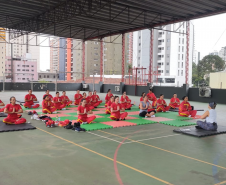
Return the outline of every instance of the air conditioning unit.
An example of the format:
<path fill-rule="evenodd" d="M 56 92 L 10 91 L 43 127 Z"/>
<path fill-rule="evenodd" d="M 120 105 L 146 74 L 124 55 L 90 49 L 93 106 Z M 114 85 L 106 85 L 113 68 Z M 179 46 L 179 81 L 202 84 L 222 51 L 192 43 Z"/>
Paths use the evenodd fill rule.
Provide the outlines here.
<path fill-rule="evenodd" d="M 115 86 L 115 91 L 118 92 L 120 91 L 120 86 Z"/>
<path fill-rule="evenodd" d="M 209 87 L 200 87 L 199 90 L 199 96 L 202 97 L 211 97 L 211 88 Z"/>
<path fill-rule="evenodd" d="M 89 85 L 87 84 L 83 84 L 83 88 L 86 89 L 87 89 Z"/>

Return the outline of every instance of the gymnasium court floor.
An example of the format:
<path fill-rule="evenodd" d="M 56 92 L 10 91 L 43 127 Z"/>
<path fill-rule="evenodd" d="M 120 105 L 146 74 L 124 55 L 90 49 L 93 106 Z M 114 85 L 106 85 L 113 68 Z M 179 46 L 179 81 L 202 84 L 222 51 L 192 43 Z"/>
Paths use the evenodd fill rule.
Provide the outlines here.
<path fill-rule="evenodd" d="M 63 128 L 46 128 L 42 121 L 38 121 L 30 120 L 30 116 L 24 113 L 23 115 L 30 123 L 38 129 L 34 130 L 14 132 L 0 133 L 0 185 L 69 185 L 73 184 L 78 185 L 155 185 L 164 184 L 187 185 L 201 185 L 226 184 L 226 136 L 225 134 L 202 138 L 197 138 L 179 134 L 172 132 L 176 127 L 158 123 L 154 123 L 148 120 L 150 124 L 145 124 L 137 125 L 140 122 L 145 123 L 138 118 L 130 113 L 132 118 L 128 119 L 126 123 L 134 123 L 136 126 L 130 126 L 115 128 L 109 128 L 78 133 L 71 130 L 67 130 Z M 0 99 L 5 103 L 9 103 L 9 96 L 16 96 L 16 98 L 22 100 L 27 92 L 17 91 L 8 91 L 1 94 Z M 217 104 L 218 125 L 226 125 L 225 117 L 226 105 Z M 76 109 L 73 108 L 61 113 L 62 119 L 66 117 L 70 119 L 73 115 L 76 121 Z M 207 109 L 207 103 L 190 102 L 197 109 Z M 44 92 L 34 92 L 41 104 L 41 102 Z M 99 121 L 107 122 L 99 109 L 96 114 L 100 116 Z M 139 102 L 139 97 L 130 97 L 136 106 Z M 66 92 L 71 100 L 75 92 Z M 191 124 L 197 120 L 184 120 Z M 99 94 L 101 99 L 104 100 L 105 94 Z M 136 112 L 137 108 L 134 105 L 132 112 Z M 169 118 L 176 119 L 173 115 Z M 50 92 L 53 96 L 56 92 Z M 197 112 L 200 115 L 204 112 Z"/>

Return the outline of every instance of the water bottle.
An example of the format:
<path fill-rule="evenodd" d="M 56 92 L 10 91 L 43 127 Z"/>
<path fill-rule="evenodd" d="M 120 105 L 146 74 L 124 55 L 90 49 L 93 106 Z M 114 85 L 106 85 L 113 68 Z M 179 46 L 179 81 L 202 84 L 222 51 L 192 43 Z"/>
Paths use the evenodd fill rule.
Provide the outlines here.
<path fill-rule="evenodd" d="M 55 125 L 58 125 L 59 123 L 59 119 L 57 114 L 55 121 Z"/>

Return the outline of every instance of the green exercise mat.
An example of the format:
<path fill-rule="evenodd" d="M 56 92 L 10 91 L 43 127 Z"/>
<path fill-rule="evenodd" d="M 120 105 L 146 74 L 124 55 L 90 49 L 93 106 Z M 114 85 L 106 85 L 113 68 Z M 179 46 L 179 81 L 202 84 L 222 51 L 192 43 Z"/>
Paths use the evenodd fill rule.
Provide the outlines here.
<path fill-rule="evenodd" d="M 72 112 L 74 113 L 62 113 L 64 114 L 72 116 L 77 116 L 77 112 Z"/>
<path fill-rule="evenodd" d="M 185 126 L 196 125 L 196 123 L 190 122 L 179 120 L 174 120 L 170 121 L 160 121 L 159 123 L 172 126 L 180 127 Z"/>
<path fill-rule="evenodd" d="M 97 118 L 93 121 L 99 123 L 104 122 L 108 122 L 113 121 L 115 121 L 110 119 L 110 118 L 102 117 L 104 118 Z"/>
<path fill-rule="evenodd" d="M 99 123 L 93 123 L 89 124 L 81 125 L 81 128 L 83 128 L 87 130 L 88 131 L 96 130 L 107 129 L 114 128 L 112 126 Z"/>
<path fill-rule="evenodd" d="M 189 117 L 185 117 L 179 116 L 177 112 L 158 112 L 154 115 L 156 115 L 156 117 L 164 117 L 169 119 L 180 120 L 189 120 L 193 119 Z"/>

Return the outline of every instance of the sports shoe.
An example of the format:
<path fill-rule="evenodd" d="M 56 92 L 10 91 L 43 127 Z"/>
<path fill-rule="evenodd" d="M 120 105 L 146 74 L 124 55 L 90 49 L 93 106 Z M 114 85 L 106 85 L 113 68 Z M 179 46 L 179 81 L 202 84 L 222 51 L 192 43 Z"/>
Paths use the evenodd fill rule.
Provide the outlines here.
<path fill-rule="evenodd" d="M 145 118 L 148 118 L 148 116 L 145 116 Z"/>
<path fill-rule="evenodd" d="M 54 124 L 51 124 L 51 128 L 55 127 L 54 126 Z"/>
<path fill-rule="evenodd" d="M 33 115 L 32 117 L 31 115 L 31 119 L 34 119 Z"/>
<path fill-rule="evenodd" d="M 87 124 L 87 122 L 83 122 L 82 124 Z"/>
<path fill-rule="evenodd" d="M 58 112 L 55 111 L 51 114 L 56 114 Z"/>
<path fill-rule="evenodd" d="M 66 110 L 66 108 L 62 108 L 62 110 Z"/>
<path fill-rule="evenodd" d="M 45 127 L 50 128 L 50 126 L 48 125 Z"/>
<path fill-rule="evenodd" d="M 199 126 L 195 126 L 196 129 L 204 129 Z"/>
<path fill-rule="evenodd" d="M 191 115 L 187 116 L 190 117 L 191 117 Z"/>
<path fill-rule="evenodd" d="M 155 116 L 156 115 L 152 115 L 151 118 L 154 118 Z"/>

